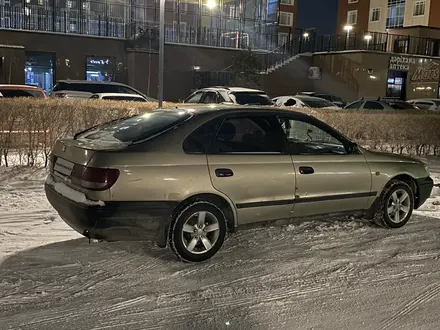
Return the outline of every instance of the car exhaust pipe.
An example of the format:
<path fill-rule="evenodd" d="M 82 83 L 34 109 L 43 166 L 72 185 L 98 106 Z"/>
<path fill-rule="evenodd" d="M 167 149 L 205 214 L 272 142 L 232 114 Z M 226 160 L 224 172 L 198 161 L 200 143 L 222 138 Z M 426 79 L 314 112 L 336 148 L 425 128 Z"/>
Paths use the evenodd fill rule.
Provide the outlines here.
<path fill-rule="evenodd" d="M 84 230 L 83 235 L 84 236 L 89 239 L 89 244 L 94 243 L 99 243 L 103 241 L 101 238 L 101 240 L 99 239 L 95 239 L 91 238 L 91 234 L 90 234 L 89 230 Z"/>

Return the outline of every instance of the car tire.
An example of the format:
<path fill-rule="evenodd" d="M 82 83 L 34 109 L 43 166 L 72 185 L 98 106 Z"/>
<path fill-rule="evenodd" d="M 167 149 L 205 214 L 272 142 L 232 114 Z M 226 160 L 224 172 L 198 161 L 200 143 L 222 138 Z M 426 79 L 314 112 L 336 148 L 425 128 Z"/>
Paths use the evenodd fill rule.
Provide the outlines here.
<path fill-rule="evenodd" d="M 174 217 L 170 227 L 168 238 L 170 250 L 182 261 L 187 262 L 201 262 L 209 259 L 219 251 L 225 239 L 227 229 L 225 216 L 221 209 L 212 203 L 205 201 L 198 201 L 189 205 L 182 210 Z"/>
<path fill-rule="evenodd" d="M 376 212 L 373 218 L 373 222 L 382 227 L 391 228 L 399 228 L 405 225 L 411 217 L 414 207 L 414 193 L 412 188 L 405 182 L 397 180 L 393 180 L 383 190 L 379 199 L 379 204 Z"/>

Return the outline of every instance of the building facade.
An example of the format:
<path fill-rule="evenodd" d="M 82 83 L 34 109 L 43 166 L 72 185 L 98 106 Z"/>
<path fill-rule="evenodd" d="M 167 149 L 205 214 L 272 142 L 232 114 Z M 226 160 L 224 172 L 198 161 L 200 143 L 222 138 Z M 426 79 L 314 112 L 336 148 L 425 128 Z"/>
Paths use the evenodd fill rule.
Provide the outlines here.
<path fill-rule="evenodd" d="M 385 32 L 389 29 L 403 28 L 415 26 L 436 27 L 440 27 L 440 21 L 437 16 L 440 14 L 440 1 L 436 0 L 339 0 L 337 33 L 344 33 L 344 27 L 348 25 L 352 26 L 354 30 L 361 32 Z"/>

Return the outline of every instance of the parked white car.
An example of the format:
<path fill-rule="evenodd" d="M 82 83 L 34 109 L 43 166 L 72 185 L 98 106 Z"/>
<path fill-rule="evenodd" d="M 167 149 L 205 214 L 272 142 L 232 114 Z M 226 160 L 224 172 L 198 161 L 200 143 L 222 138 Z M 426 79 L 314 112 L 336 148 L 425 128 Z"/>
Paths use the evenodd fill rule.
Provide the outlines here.
<path fill-rule="evenodd" d="M 333 103 L 325 99 L 310 96 L 302 95 L 297 95 L 295 96 L 280 96 L 272 99 L 272 100 L 276 106 L 288 106 L 302 108 L 314 108 L 329 109 L 333 109 L 337 110 L 342 108 L 337 106 Z"/>
<path fill-rule="evenodd" d="M 89 99 L 93 94 L 106 93 L 130 94 L 137 95 L 146 96 L 137 90 L 127 85 L 119 83 L 113 82 L 99 82 L 95 81 L 75 80 L 61 80 L 56 83 L 51 93 L 51 97 L 59 98 L 78 99 Z"/>
<path fill-rule="evenodd" d="M 431 99 L 425 98 L 427 99 L 418 99 L 408 100 L 407 102 L 423 110 L 440 111 L 440 99 Z"/>
<path fill-rule="evenodd" d="M 94 94 L 89 98 L 92 99 L 110 100 L 117 101 L 128 101 L 149 102 L 158 102 L 155 99 L 134 94 L 111 93 L 110 93 L 96 93 L 98 94 Z"/>

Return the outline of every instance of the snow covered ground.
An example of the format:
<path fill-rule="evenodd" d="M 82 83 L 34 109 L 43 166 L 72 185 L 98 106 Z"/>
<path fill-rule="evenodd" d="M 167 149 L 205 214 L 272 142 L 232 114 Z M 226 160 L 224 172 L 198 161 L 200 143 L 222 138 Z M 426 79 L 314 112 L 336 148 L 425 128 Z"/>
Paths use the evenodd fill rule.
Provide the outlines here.
<path fill-rule="evenodd" d="M 290 226 L 253 229 L 232 234 L 219 254 L 210 261 L 202 264 L 185 264 L 177 262 L 171 254 L 148 243 L 107 243 L 91 244 L 63 223 L 46 201 L 42 187 L 46 171 L 16 167 L 7 169 L 0 167 L 0 329 L 257 329 L 439 329 L 440 320 L 440 188 L 435 188 L 431 197 L 404 228 L 396 230 L 378 228 L 360 220 L 338 219 L 298 223 Z M 440 162 L 428 159 L 436 183 L 440 183 Z"/>

